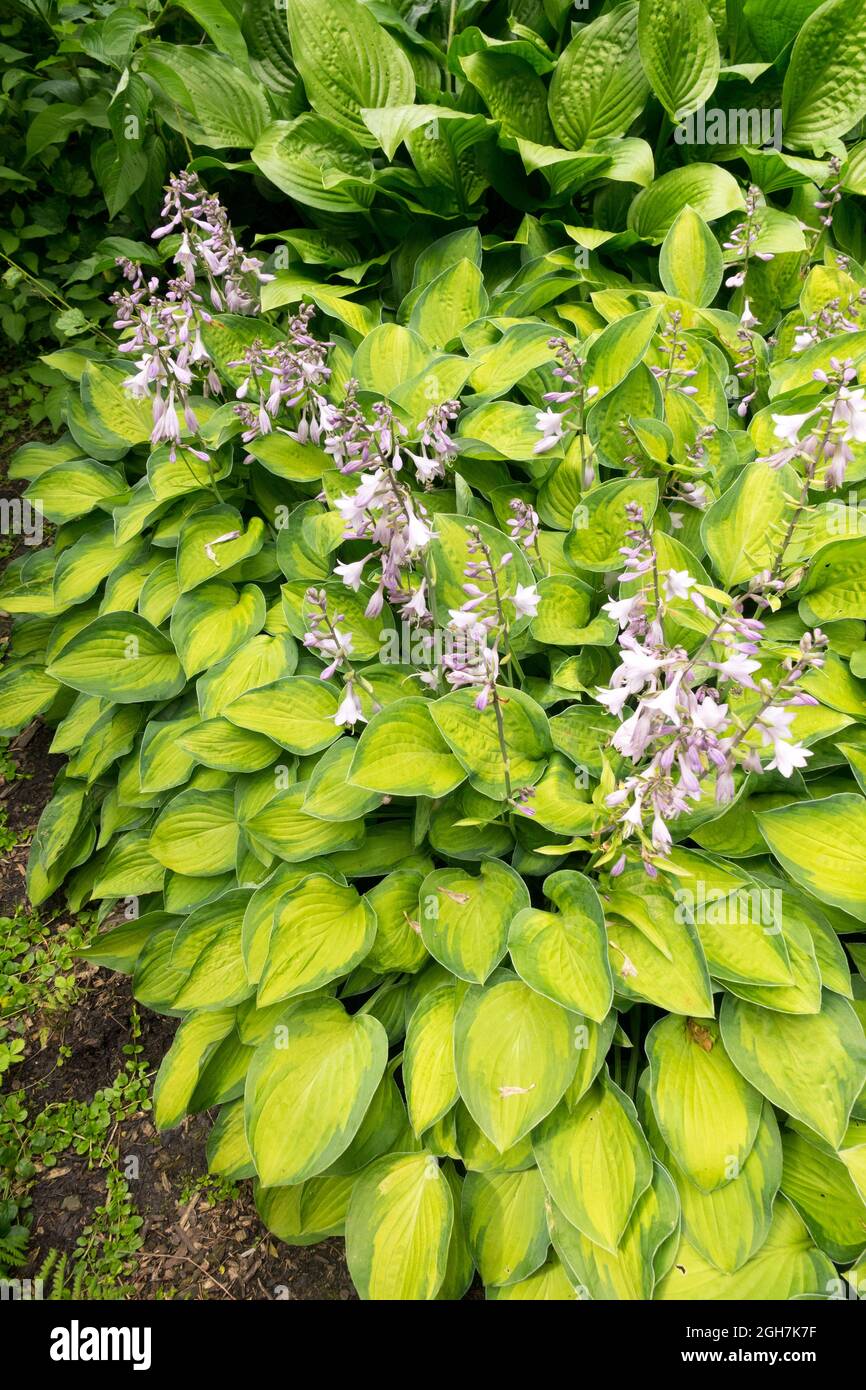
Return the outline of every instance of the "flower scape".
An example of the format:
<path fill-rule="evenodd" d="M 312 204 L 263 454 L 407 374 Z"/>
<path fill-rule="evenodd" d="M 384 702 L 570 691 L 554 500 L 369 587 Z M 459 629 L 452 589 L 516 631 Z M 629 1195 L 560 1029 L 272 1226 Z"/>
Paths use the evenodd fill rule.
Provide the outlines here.
<path fill-rule="evenodd" d="M 184 103 L 182 49 L 152 41 L 141 64 L 155 95 L 166 78 L 191 159 L 170 178 L 147 257 L 118 256 L 107 338 L 96 349 L 62 354 L 67 384 L 62 437 L 21 447 L 12 468 L 53 530 L 49 543 L 9 565 L 0 593 L 14 636 L 0 683 L 2 733 L 44 718 L 66 760 L 34 838 L 26 887 L 34 905 L 63 890 L 71 909 L 95 903 L 105 924 L 85 958 L 131 976 L 136 1001 L 179 1022 L 154 1090 L 158 1127 L 212 1110 L 211 1172 L 253 1182 L 262 1223 L 289 1245 L 344 1235 L 349 1272 L 362 1299 L 459 1300 L 477 1279 L 491 1300 L 841 1299 L 864 1287 L 866 1234 L 866 192 L 866 3 L 832 0 L 817 7 L 673 0 L 582 6 L 477 5 L 421 15 L 352 0 L 291 0 L 277 15 L 292 95 L 215 57 L 234 110 L 257 128 L 222 144 Z M 678 123 L 710 103 L 734 115 L 780 108 L 781 148 L 731 131 L 711 148 L 673 139 Z M 257 236 L 246 217 L 239 149 L 279 201 L 283 232 Z"/>

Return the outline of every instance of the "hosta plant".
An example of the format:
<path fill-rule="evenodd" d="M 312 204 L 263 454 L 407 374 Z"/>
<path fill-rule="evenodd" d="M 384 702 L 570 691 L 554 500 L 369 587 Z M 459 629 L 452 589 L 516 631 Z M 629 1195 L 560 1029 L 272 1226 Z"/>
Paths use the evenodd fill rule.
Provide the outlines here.
<path fill-rule="evenodd" d="M 99 902 L 106 926 L 87 958 L 131 975 L 135 998 L 180 1022 L 155 1084 L 158 1125 L 212 1109 L 211 1170 L 253 1180 L 262 1221 L 293 1245 L 344 1233 L 349 1270 L 364 1299 L 457 1299 L 478 1276 L 491 1299 L 839 1299 L 862 1286 L 866 1209 L 866 894 L 862 866 L 866 812 L 866 274 L 862 262 L 863 153 L 852 132 L 866 105 L 855 5 L 653 3 L 594 6 L 590 18 L 527 5 L 521 20 L 482 6 L 470 25 L 423 37 L 386 7 L 333 4 L 336 28 L 352 23 L 358 43 L 338 65 L 318 0 L 289 0 L 289 46 L 310 107 L 272 138 L 295 161 L 285 221 L 305 219 L 268 257 L 236 235 L 201 157 L 169 182 L 151 264 L 120 263 L 111 351 L 61 354 L 70 385 L 62 440 L 23 447 L 12 466 L 55 534 L 8 568 L 0 603 L 14 618 L 13 649 L 0 686 L 3 732 L 44 716 L 66 761 L 32 844 L 27 889 L 36 904 L 63 888 L 72 907 Z M 750 83 L 760 104 L 782 102 L 779 149 L 732 141 L 699 159 L 688 135 Z M 402 211 L 358 220 L 381 192 Z M 279 252 L 288 245 L 316 271 L 299 275 Z"/>

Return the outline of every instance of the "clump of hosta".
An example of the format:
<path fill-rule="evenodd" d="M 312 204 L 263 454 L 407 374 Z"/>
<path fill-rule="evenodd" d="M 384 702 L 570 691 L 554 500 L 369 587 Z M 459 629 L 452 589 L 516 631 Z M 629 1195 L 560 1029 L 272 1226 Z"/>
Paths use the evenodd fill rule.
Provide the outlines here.
<path fill-rule="evenodd" d="M 794 144 L 758 152 L 736 137 L 724 165 L 690 159 L 671 168 L 669 120 L 686 107 L 672 87 L 672 7 L 654 0 L 605 8 L 572 39 L 545 20 L 535 43 L 530 14 L 504 50 L 484 17 L 450 52 L 447 120 L 413 107 L 414 71 L 403 48 L 365 6 L 350 11 L 379 77 L 355 91 L 350 51 L 340 48 L 353 105 L 329 106 L 329 26 L 297 24 L 318 0 L 289 0 L 289 28 L 312 109 L 260 135 L 252 156 L 286 191 L 277 256 L 253 256 L 201 173 L 170 180 L 157 245 L 159 265 L 123 260 L 114 300 L 116 338 L 104 354 L 65 354 L 67 425 L 56 443 L 25 445 L 12 472 L 29 480 L 25 501 L 56 529 L 44 548 L 13 559 L 0 588 L 0 607 L 13 616 L 11 656 L 0 679 L 0 729 L 11 734 L 38 716 L 54 728 L 52 749 L 66 759 L 34 838 L 27 890 L 35 903 L 97 904 L 104 929 L 87 955 L 129 975 L 138 1002 L 179 1021 L 154 1093 L 162 1129 L 208 1109 L 215 1116 L 207 1156 L 215 1174 L 252 1181 L 263 1223 L 289 1244 L 340 1235 L 361 1297 L 459 1299 L 478 1278 L 492 1299 L 799 1299 L 844 1297 L 863 1282 L 866 1150 L 866 270 L 856 229 L 864 158 L 841 139 L 864 112 L 836 127 L 802 96 L 804 49 L 825 6 L 758 62 L 717 29 L 698 2 L 684 8 L 705 52 L 727 60 L 725 90 L 748 54 L 757 92 L 774 93 L 793 46 L 785 104 Z M 505 58 L 512 88 L 531 93 L 525 125 L 481 113 Z M 584 85 L 582 47 L 603 40 L 617 100 Z M 688 91 L 711 96 L 718 64 Z M 335 24 L 354 0 L 330 0 Z"/>

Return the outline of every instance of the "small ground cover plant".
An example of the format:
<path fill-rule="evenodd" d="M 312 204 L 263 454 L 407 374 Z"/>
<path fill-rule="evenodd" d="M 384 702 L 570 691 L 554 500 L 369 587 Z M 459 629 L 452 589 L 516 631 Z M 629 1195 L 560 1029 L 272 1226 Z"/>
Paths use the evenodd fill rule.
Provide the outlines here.
<path fill-rule="evenodd" d="M 36 905 L 64 888 L 71 910 L 96 902 L 107 927 L 82 954 L 132 976 L 135 999 L 180 1021 L 153 1095 L 158 1126 L 218 1107 L 208 1153 L 214 1175 L 253 1182 L 264 1224 L 294 1245 L 345 1234 L 348 1267 L 363 1299 L 459 1299 L 478 1276 L 492 1299 L 790 1299 L 858 1296 L 866 1241 L 866 906 L 861 846 L 866 838 L 866 249 L 863 232 L 866 5 L 641 0 L 641 4 L 431 10 L 415 25 L 391 8 L 348 0 L 288 0 L 282 43 L 296 111 L 273 120 L 268 73 L 214 52 L 149 42 L 132 73 L 191 145 L 187 166 L 172 175 L 146 258 L 120 254 L 107 341 L 50 355 L 68 381 L 61 439 L 22 447 L 11 468 L 54 540 L 11 562 L 0 595 L 13 623 L 12 655 L 0 680 L 0 735 L 44 717 L 66 762 L 33 841 L 27 890 Z M 283 231 L 240 235 L 226 208 L 255 169 L 286 195 Z"/>

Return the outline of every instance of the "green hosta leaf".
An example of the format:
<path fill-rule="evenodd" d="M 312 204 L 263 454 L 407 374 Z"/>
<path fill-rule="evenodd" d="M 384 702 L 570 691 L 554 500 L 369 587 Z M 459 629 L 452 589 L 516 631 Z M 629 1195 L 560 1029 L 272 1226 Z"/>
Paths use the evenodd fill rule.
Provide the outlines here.
<path fill-rule="evenodd" d="M 244 643 L 241 649 L 208 669 L 195 683 L 200 712 L 203 719 L 210 719 L 223 714 L 231 703 L 249 690 L 271 685 L 279 679 L 292 675 L 297 663 L 297 646 L 289 635 L 270 636 L 259 635 Z"/>
<path fill-rule="evenodd" d="M 221 581 L 210 581 L 190 593 L 181 595 L 173 609 L 170 627 L 171 637 L 187 677 L 207 669 L 229 656 L 261 630 L 266 620 L 266 603 L 261 590 L 255 585 L 247 585 L 238 593 L 233 586 Z"/>
<path fill-rule="evenodd" d="M 50 707 L 61 688 L 59 680 L 46 673 L 39 664 L 26 664 L 8 667 L 0 675 L 0 737 L 8 738 L 14 736 L 38 715 Z"/>
<path fill-rule="evenodd" d="M 409 1118 L 415 1133 L 419 1135 L 452 1109 L 459 1096 L 454 1060 L 454 1025 L 459 999 L 458 986 L 448 983 L 431 989 L 413 1011 L 407 1030 L 403 1060 L 403 1074 Z"/>
<path fill-rule="evenodd" d="M 370 968 L 382 973 L 392 970 L 414 972 L 430 959 L 421 940 L 417 918 L 419 892 L 423 875 L 412 870 L 397 869 L 373 887 L 367 896 L 376 914 L 378 931 L 366 963 Z"/>
<path fill-rule="evenodd" d="M 608 895 L 606 909 L 610 962 L 616 990 L 627 998 L 644 999 L 672 1013 L 708 1018 L 714 1017 L 712 993 L 705 955 L 694 927 L 665 894 L 646 891 L 640 896 L 617 890 Z"/>
<path fill-rule="evenodd" d="M 302 810 L 307 784 L 301 783 L 281 791 L 266 805 L 244 820 L 244 829 L 265 849 L 290 863 L 301 862 L 337 851 L 352 851 L 351 857 L 355 863 L 359 863 L 358 852 L 365 839 L 364 821 L 328 823 L 307 814 Z"/>
<path fill-rule="evenodd" d="M 416 92 L 412 67 L 403 49 L 379 24 L 367 8 L 352 0 L 287 0 L 287 12 L 292 52 L 313 109 L 347 131 L 359 145 L 369 146 L 375 143 L 362 119 L 362 109 L 411 103 Z"/>
<path fill-rule="evenodd" d="M 151 43 L 145 47 L 140 61 L 147 74 L 155 80 L 156 103 L 164 120 L 197 144 L 213 149 L 251 149 L 270 119 L 263 88 L 227 57 L 208 48 L 165 43 Z"/>
<path fill-rule="evenodd" d="M 311 676 L 300 675 L 289 677 L 244 693 L 225 707 L 223 713 L 230 722 L 266 735 L 291 752 L 306 756 L 326 748 L 340 736 L 340 728 L 335 721 L 339 700 L 334 687 Z"/>
<path fill-rule="evenodd" d="M 836 1148 L 841 1144 L 854 1103 L 866 1080 L 866 1043 L 858 1017 L 847 1001 L 825 990 L 821 1014 L 801 1016 L 775 1012 L 726 996 L 720 1014 L 722 1038 L 733 1064 L 763 1095 L 798 1119 Z"/>
<path fill-rule="evenodd" d="M 842 793 L 818 800 L 791 804 L 759 813 L 756 821 L 771 851 L 794 880 L 818 898 L 841 908 L 861 921 L 866 921 L 866 887 L 863 880 L 861 847 L 866 836 L 866 800 L 858 794 Z"/>
<path fill-rule="evenodd" d="M 559 58 L 551 83 L 549 95 L 550 116 L 559 140 L 568 148 L 576 150 L 601 137 L 623 135 L 643 109 L 648 89 L 640 59 L 637 39 L 638 5 L 619 4 L 590 24 L 582 24 Z"/>
<path fill-rule="evenodd" d="M 618 1301 L 645 1300 L 652 1298 L 655 1279 L 655 1263 L 664 1244 L 677 1230 L 679 1214 L 676 1192 L 668 1173 L 657 1163 L 652 1165 L 652 1180 L 637 1201 L 617 1249 L 611 1250 L 595 1242 L 569 1222 L 565 1214 L 555 1205 L 548 1218 L 553 1244 L 572 1283 L 582 1296 L 601 1301 L 612 1300 Z"/>
<path fill-rule="evenodd" d="M 171 641 L 142 618 L 126 611 L 99 617 L 75 635 L 63 648 L 47 669 L 50 676 L 84 693 L 109 699 L 115 703 L 133 703 L 169 699 L 178 694 L 185 684 L 185 678 Z"/>
<path fill-rule="evenodd" d="M 466 779 L 466 771 L 440 733 L 432 717 L 430 703 L 420 696 L 398 700 L 374 716 L 364 728 L 349 769 L 349 777 L 354 784 L 372 791 L 393 795 L 442 797 Z"/>
<path fill-rule="evenodd" d="M 487 48 L 460 58 L 460 64 L 469 81 L 480 94 L 493 118 L 499 121 L 502 131 L 542 144 L 552 143 L 553 133 L 547 109 L 547 89 L 529 64 L 515 55 Z"/>
<path fill-rule="evenodd" d="M 525 1279 L 544 1264 L 550 1244 L 545 1209 L 545 1190 L 538 1169 L 531 1168 L 522 1172 L 506 1173 L 468 1173 L 463 1189 L 463 1213 L 472 1256 L 485 1285 L 510 1285 Z"/>
<path fill-rule="evenodd" d="M 569 1013 L 519 981 L 506 979 L 490 986 L 470 989 L 458 1012 L 455 1028 L 455 1058 L 460 1095 L 477 1124 L 501 1153 L 511 1147 L 556 1106 L 574 1074 L 578 1060 Z"/>
<path fill-rule="evenodd" d="M 346 1220 L 346 1258 L 353 1279 L 362 1299 L 411 1301 L 434 1299 L 445 1277 L 449 1245 L 454 1220 L 453 1199 L 446 1175 L 432 1155 L 424 1154 L 391 1154 L 371 1165 L 359 1179 L 353 1191 Z"/>
<path fill-rule="evenodd" d="M 345 976 L 366 956 L 372 944 L 376 929 L 375 915 L 367 902 L 352 887 L 344 887 L 322 874 L 314 874 L 292 889 L 288 897 L 276 905 L 267 958 L 262 971 L 258 994 L 259 1007 L 266 1006 L 279 1000 L 314 991 L 331 980 Z"/>
<path fill-rule="evenodd" d="M 210 768 L 239 773 L 251 773 L 271 766 L 281 755 L 281 749 L 264 735 L 241 729 L 220 717 L 193 725 L 178 738 L 178 746 L 196 762 Z"/>
<path fill-rule="evenodd" d="M 642 240 L 658 243 L 663 241 L 684 205 L 689 205 L 708 223 L 744 207 L 743 194 L 735 179 L 728 171 L 715 164 L 693 163 L 664 174 L 649 187 L 639 192 L 629 208 L 628 225 Z"/>
<path fill-rule="evenodd" d="M 659 269 L 663 286 L 668 294 L 699 307 L 711 305 L 722 283 L 724 268 L 721 247 L 701 215 L 687 205 L 678 215 L 668 231 L 660 250 Z"/>
<path fill-rule="evenodd" d="M 160 814 L 154 826 L 150 841 L 152 853 L 162 865 L 179 873 L 206 876 L 216 875 L 234 867 L 238 836 L 238 826 L 235 818 L 233 797 L 230 791 L 209 791 L 190 789 L 174 797 Z"/>
<path fill-rule="evenodd" d="M 152 410 L 149 403 L 133 396 L 123 385 L 128 373 L 91 362 L 86 367 L 81 379 L 81 401 L 86 420 L 96 432 L 96 437 L 110 456 L 117 457 L 131 445 L 139 444 L 149 439 L 153 425 Z"/>
<path fill-rule="evenodd" d="M 557 914 L 527 907 L 514 918 L 508 936 L 508 947 L 515 970 L 535 990 L 570 1010 L 578 1011 L 600 1023 L 609 1011 L 613 994 L 603 910 L 595 890 L 589 879 L 573 871 L 563 871 L 546 878 L 544 885 L 545 895 L 560 908 Z"/>
<path fill-rule="evenodd" d="M 603 397 L 614 388 L 620 385 L 644 357 L 658 325 L 660 312 L 656 309 L 647 309 L 619 318 L 595 337 L 587 353 L 585 377 L 588 386 L 597 388 L 598 396 Z"/>
<path fill-rule="evenodd" d="M 671 119 L 679 120 L 705 103 L 716 87 L 720 67 L 719 48 L 714 24 L 702 0 L 639 0 L 638 37 L 641 62 L 654 91 Z"/>
<path fill-rule="evenodd" d="M 646 1039 L 646 1051 L 650 1066 L 650 1096 L 661 1134 L 687 1178 L 704 1191 L 714 1191 L 738 1175 L 754 1143 L 762 1110 L 762 1096 L 746 1081 L 728 1057 L 715 1023 L 700 1024 L 671 1015 L 655 1024 Z"/>
<path fill-rule="evenodd" d="M 239 1099 L 221 1107 L 207 1141 L 207 1155 L 208 1171 L 231 1180 L 254 1177 L 255 1169 L 246 1139 L 244 1127 L 243 1100 Z"/>
<path fill-rule="evenodd" d="M 625 534 L 630 528 L 626 510 L 627 504 L 634 503 L 642 506 L 644 519 L 649 524 L 655 512 L 658 500 L 658 483 L 653 479 L 616 479 L 592 489 L 576 510 L 572 528 L 565 540 L 565 555 L 576 567 L 600 573 L 616 569 L 621 562 L 620 548 L 625 544 Z"/>
<path fill-rule="evenodd" d="M 116 839 L 94 882 L 91 897 L 98 898 L 116 896 L 143 895 L 161 890 L 164 877 L 164 867 L 152 853 L 149 832 L 143 830 L 130 832 Z"/>
<path fill-rule="evenodd" d="M 424 287 L 415 303 L 409 322 L 409 328 L 431 348 L 443 349 L 458 336 L 461 330 L 472 321 L 483 316 L 487 309 L 488 299 L 480 269 L 468 259 L 461 259 Z"/>
<path fill-rule="evenodd" d="M 577 1301 L 580 1296 L 557 1258 L 552 1256 L 541 1268 L 527 1278 L 514 1284 L 490 1287 L 487 1293 L 488 1300 L 496 1301 L 508 1300 L 517 1301 Z"/>
<path fill-rule="evenodd" d="M 772 565 L 782 545 L 788 525 L 793 515 L 799 485 L 795 470 L 787 465 L 775 470 L 762 461 L 755 461 L 740 472 L 732 486 L 705 512 L 701 527 L 703 542 L 719 576 L 726 587 L 743 583 Z"/>
<path fill-rule="evenodd" d="M 475 707 L 476 693 L 471 690 L 458 690 L 430 704 L 430 711 L 438 729 L 468 775 L 473 787 L 483 794 L 500 800 L 516 789 L 537 782 L 543 770 L 545 759 L 552 747 L 548 722 L 542 708 L 525 693 L 514 688 L 497 687 L 503 727 L 502 735 L 508 762 L 507 778 L 495 707 L 492 700 L 482 712 Z"/>
<path fill-rule="evenodd" d="M 771 1104 L 764 1102 L 761 1119 L 754 1143 L 742 1168 L 730 1181 L 710 1192 L 705 1192 L 686 1177 L 662 1139 L 649 1105 L 644 1116 L 648 1136 L 657 1155 L 671 1175 L 680 1198 L 684 1236 L 711 1264 L 724 1273 L 733 1273 L 754 1256 L 763 1246 L 770 1229 L 774 1204 L 782 1177 L 782 1149 L 777 1122 Z"/>
<path fill-rule="evenodd" d="M 242 518 L 234 508 L 223 505 L 198 513 L 185 523 L 179 537 L 177 562 L 179 589 L 184 594 L 209 580 L 221 577 L 236 564 L 258 553 L 265 539 L 265 525 L 259 517 L 254 515 L 245 531 Z"/>
<path fill-rule="evenodd" d="M 801 1298 L 823 1298 L 836 1284 L 838 1277 L 830 1260 L 817 1249 L 801 1219 L 782 1196 L 776 1202 L 769 1236 L 759 1252 L 734 1273 L 721 1273 L 683 1237 L 669 1272 L 654 1295 L 662 1301 L 681 1300 L 736 1301 L 743 1300 L 765 1300 L 784 1301 Z"/>
<path fill-rule="evenodd" d="M 352 363 L 351 373 L 362 388 L 387 397 L 396 388 L 422 371 L 428 362 L 429 354 L 423 339 L 410 330 L 397 323 L 384 323 L 373 329 L 364 339 L 355 352 Z"/>
<path fill-rule="evenodd" d="M 38 503 L 45 518 L 58 525 L 77 517 L 86 515 L 110 500 L 119 500 L 127 491 L 123 475 L 118 470 L 92 460 L 82 459 L 52 467 L 40 473 L 38 479 L 27 489 L 25 496 L 34 503 Z"/>
<path fill-rule="evenodd" d="M 332 744 L 320 757 L 308 783 L 303 804 L 305 813 L 327 821 L 352 821 L 380 805 L 383 799 L 382 793 L 365 791 L 349 782 L 349 771 L 359 743 L 353 738 L 345 737 Z"/>
<path fill-rule="evenodd" d="M 806 148 L 821 153 L 834 141 L 851 129 L 866 113 L 866 0 L 829 0 L 807 18 L 795 41 L 783 89 L 783 126 L 786 145 L 791 148 Z"/>
<path fill-rule="evenodd" d="M 374 191 L 372 183 L 373 167 L 368 155 L 345 129 L 311 112 L 304 112 L 293 121 L 273 121 L 261 133 L 251 153 L 251 160 L 275 186 L 304 206 L 332 213 L 356 212 L 370 206 Z M 312 450 L 312 459 L 318 458 L 317 452 Z"/>
<path fill-rule="evenodd" d="M 528 890 L 518 874 L 499 860 L 482 861 L 480 876 L 476 877 L 459 869 L 439 869 L 425 878 L 420 890 L 421 937 L 430 954 L 460 978 L 481 985 L 504 956 L 508 945 L 509 925 L 529 904 Z"/>
<path fill-rule="evenodd" d="M 320 998 L 303 1000 L 290 1007 L 284 1022 L 256 1049 L 246 1080 L 245 1107 L 247 1138 L 259 1177 L 266 1186 L 296 1184 L 323 1171 L 346 1150 L 357 1132 L 386 1067 L 388 1044 L 382 1024 L 368 1015 L 349 1016 L 338 1001 Z"/>
<path fill-rule="evenodd" d="M 246 891 L 227 892 L 191 913 L 177 934 L 172 950 L 171 963 L 173 968 L 184 972 L 185 979 L 173 1001 L 174 1008 L 182 1009 L 209 1009 L 225 1007 L 239 1002 L 252 992 L 244 967 L 241 945 L 241 933 L 244 911 L 250 896 Z"/>
<path fill-rule="evenodd" d="M 781 1190 L 796 1208 L 819 1247 L 838 1263 L 846 1264 L 862 1253 L 865 1244 L 866 1206 L 844 1163 L 798 1133 L 788 1130 L 783 1137 L 784 1164 Z"/>
<path fill-rule="evenodd" d="M 153 721 L 146 726 L 141 742 L 139 754 L 139 782 L 141 793 L 148 796 L 180 785 L 189 780 L 195 761 L 192 755 L 178 748 L 178 736 L 200 723 L 194 714 L 175 719 Z"/>
<path fill-rule="evenodd" d="M 216 1049 L 234 1027 L 235 1009 L 224 1009 L 217 1011 L 196 1013 L 182 1023 L 176 1034 L 173 1044 L 162 1060 L 154 1086 L 154 1120 L 159 1131 L 175 1127 L 186 1115 L 195 1089 L 206 1066 Z"/>
<path fill-rule="evenodd" d="M 637 1201 L 652 1180 L 652 1159 L 631 1100 L 605 1077 L 591 1087 L 571 1111 L 564 1103 L 544 1120 L 533 1140 L 533 1150 L 548 1192 L 567 1219 L 594 1243 L 615 1252 Z"/>
<path fill-rule="evenodd" d="M 838 619 L 866 617 L 866 540 L 853 539 L 833 542 L 821 548 L 806 576 L 801 588 L 800 614 L 804 621 L 811 624 L 824 623 Z"/>
<path fill-rule="evenodd" d="M 314 873 L 327 872 L 329 867 L 325 861 L 310 860 L 306 863 L 297 865 L 282 864 L 255 890 L 246 907 L 243 920 L 242 943 L 246 971 L 251 983 L 258 983 L 268 954 L 271 933 L 276 909 L 301 882 Z M 331 876 L 335 881 L 343 882 L 341 875 L 332 872 Z"/>

